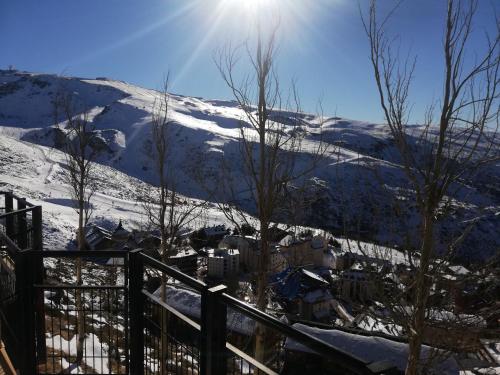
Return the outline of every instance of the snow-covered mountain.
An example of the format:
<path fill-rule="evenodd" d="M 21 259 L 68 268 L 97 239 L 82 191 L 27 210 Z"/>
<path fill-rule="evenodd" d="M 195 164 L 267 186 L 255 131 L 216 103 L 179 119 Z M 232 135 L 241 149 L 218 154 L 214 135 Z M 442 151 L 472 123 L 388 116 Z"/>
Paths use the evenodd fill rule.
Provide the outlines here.
<path fill-rule="evenodd" d="M 111 220 L 123 217 L 140 222 L 140 208 L 134 202 L 133 184 L 155 183 L 156 177 L 152 171 L 147 153 L 152 107 L 159 92 L 104 78 L 90 79 L 62 77 L 13 71 L 0 71 L 0 182 L 15 190 L 22 190 L 27 196 L 43 202 L 50 227 L 52 213 L 63 212 L 68 216 L 54 214 L 57 225 L 52 225 L 54 232 L 70 226 L 74 220 L 69 203 L 67 190 L 58 174 L 64 163 L 63 154 L 52 147 L 57 145 L 53 100 L 60 90 L 74 93 L 81 108 L 87 108 L 104 149 L 100 157 L 101 191 L 97 198 L 98 215 Z M 311 193 L 317 195 L 315 202 L 303 215 L 304 224 L 329 229 L 337 233 L 360 234 L 365 238 L 392 246 L 406 244 L 408 229 L 418 226 L 406 180 L 386 126 L 332 117 L 322 125 L 321 140 L 336 146 L 335 151 L 325 156 L 312 176 Z M 217 174 L 222 156 L 231 161 L 236 179 L 242 166 L 239 145 L 238 121 L 245 117 L 235 102 L 203 99 L 171 94 L 170 99 L 170 115 L 175 127 L 172 156 L 174 161 L 179 193 L 190 198 L 202 198 L 207 194 L 193 175 L 194 168 L 208 178 Z M 464 258 L 483 259 L 494 254 L 500 247 L 500 165 L 495 165 L 484 171 L 454 194 L 451 217 L 443 222 L 438 236 L 444 246 L 446 239 L 459 235 L 472 219 L 478 221 L 462 246 Z M 305 163 L 319 138 L 319 119 L 313 115 L 302 114 L 301 125 L 306 132 L 303 150 L 297 163 Z M 291 118 L 286 112 L 274 113 L 276 120 L 286 124 Z M 252 206 L 245 207 L 245 194 L 242 192 L 241 203 L 251 214 Z M 214 221 L 221 216 L 214 210 L 208 216 Z"/>

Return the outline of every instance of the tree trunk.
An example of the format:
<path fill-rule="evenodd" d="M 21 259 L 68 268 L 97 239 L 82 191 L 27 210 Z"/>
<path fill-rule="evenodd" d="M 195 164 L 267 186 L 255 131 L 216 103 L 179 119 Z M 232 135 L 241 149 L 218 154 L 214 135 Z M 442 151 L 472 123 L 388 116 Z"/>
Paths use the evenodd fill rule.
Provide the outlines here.
<path fill-rule="evenodd" d="M 425 327 L 425 315 L 427 306 L 427 302 L 429 294 L 429 282 L 428 275 L 430 259 L 432 254 L 433 246 L 433 231 L 434 227 L 433 210 L 427 209 L 423 219 L 423 240 L 421 252 L 420 266 L 417 273 L 417 277 L 415 285 L 415 293 L 414 310 L 412 316 L 412 320 L 409 325 L 409 354 L 405 375 L 417 375 L 419 371 L 421 349 Z"/>
<path fill-rule="evenodd" d="M 269 257 L 268 224 L 266 220 L 261 223 L 261 255 L 259 263 L 259 268 L 257 280 L 257 288 L 256 305 L 258 309 L 265 312 L 267 305 L 266 291 L 268 282 L 267 277 L 267 273 L 269 261 Z M 266 344 L 266 327 L 261 324 L 257 324 L 255 334 L 255 359 L 264 364 L 265 360 Z M 258 375 L 261 372 L 257 372 Z"/>
<path fill-rule="evenodd" d="M 161 308 L 161 326 L 160 349 L 160 367 L 161 374 L 168 374 L 168 339 L 167 330 L 168 318 L 167 311 L 163 308 Z M 166 229 L 164 224 L 164 211 L 163 208 L 160 215 L 161 219 L 160 229 L 161 235 L 161 241 L 160 250 L 163 263 L 167 264 L 168 257 L 167 246 L 167 240 Z M 167 276 L 163 271 L 161 274 L 160 299 L 162 302 L 166 302 L 166 297 Z"/>
<path fill-rule="evenodd" d="M 77 346 L 76 350 L 77 354 L 76 359 L 76 365 L 80 366 L 83 360 L 83 350 L 85 334 L 84 323 L 84 316 L 82 300 L 82 292 L 80 289 L 76 289 L 75 304 L 77 311 Z M 83 189 L 81 186 L 80 190 L 81 192 L 79 206 L 79 215 L 78 238 L 78 251 L 84 250 L 84 222 Z M 76 283 L 78 287 L 82 285 L 82 258 L 76 258 Z"/>

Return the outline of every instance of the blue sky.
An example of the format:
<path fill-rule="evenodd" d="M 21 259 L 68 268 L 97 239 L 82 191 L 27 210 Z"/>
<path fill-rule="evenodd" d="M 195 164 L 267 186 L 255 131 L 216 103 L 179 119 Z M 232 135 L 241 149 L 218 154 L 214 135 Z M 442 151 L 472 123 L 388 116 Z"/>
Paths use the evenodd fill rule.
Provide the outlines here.
<path fill-rule="evenodd" d="M 231 98 L 230 92 L 221 78 L 213 61 L 214 51 L 229 42 L 240 43 L 255 31 L 254 22 L 256 11 L 269 12 L 268 1 L 281 10 L 280 44 L 276 67 L 283 83 L 296 79 L 303 109 L 314 112 L 320 98 L 325 113 L 361 120 L 383 121 L 368 56 L 368 44 L 361 25 L 357 0 L 84 0 L 26 0 L 22 1 L 1 1 L 0 6 L 0 69 L 12 65 L 21 70 L 89 77 L 105 76 L 126 81 L 146 87 L 158 88 L 165 73 L 170 69 L 173 92 L 208 98 Z M 414 116 L 416 121 L 430 100 L 439 98 L 441 92 L 442 60 L 442 35 L 446 2 L 442 0 L 405 0 L 391 23 L 391 31 L 401 35 L 402 47 L 419 56 L 413 92 Z M 495 29 L 493 11 L 500 12 L 500 1 L 481 0 L 475 23 L 478 36 L 472 40 L 471 50 L 482 45 L 485 31 Z M 395 3 L 391 0 L 381 0 L 381 12 L 388 9 Z M 367 10 L 367 0 L 360 0 L 361 9 Z"/>

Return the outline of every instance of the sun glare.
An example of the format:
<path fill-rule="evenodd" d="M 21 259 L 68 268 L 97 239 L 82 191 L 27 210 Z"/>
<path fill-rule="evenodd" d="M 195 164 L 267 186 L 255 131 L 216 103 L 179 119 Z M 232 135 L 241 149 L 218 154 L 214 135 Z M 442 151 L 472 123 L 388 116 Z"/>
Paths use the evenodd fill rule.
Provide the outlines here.
<path fill-rule="evenodd" d="M 233 18 L 238 28 L 245 29 L 245 27 L 249 27 L 254 30 L 257 22 L 264 27 L 288 19 L 299 3 L 301 9 L 304 10 L 304 0 L 291 1 L 287 0 L 220 0 L 220 5 L 219 10 L 225 10 L 228 15 Z"/>
<path fill-rule="evenodd" d="M 245 9 L 247 11 L 251 13 L 259 11 L 264 9 L 264 8 L 272 6 L 276 1 L 277 0 L 231 0 L 233 1 L 241 4 Z"/>

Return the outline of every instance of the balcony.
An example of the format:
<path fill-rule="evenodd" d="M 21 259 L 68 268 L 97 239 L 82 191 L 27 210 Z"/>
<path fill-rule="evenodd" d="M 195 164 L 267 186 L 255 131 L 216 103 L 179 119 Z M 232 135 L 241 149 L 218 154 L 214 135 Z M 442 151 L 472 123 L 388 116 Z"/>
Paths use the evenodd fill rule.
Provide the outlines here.
<path fill-rule="evenodd" d="M 2 192 L 0 196 L 0 275 L 1 279 L 0 336 L 14 367 L 22 374 L 47 374 L 74 373 L 97 374 L 298 374 L 301 370 L 286 349 L 287 343 L 294 342 L 308 348 L 329 368 L 340 374 L 393 374 L 394 369 L 383 362 L 369 363 L 291 326 L 231 296 L 224 285 L 211 287 L 144 254 L 140 249 L 129 251 L 63 251 L 42 249 L 42 209 L 9 192 Z M 254 355 L 255 331 L 259 326 L 266 334 L 264 357 L 257 360 Z M 74 275 L 78 264 L 82 271 L 82 283 L 77 283 Z"/>

